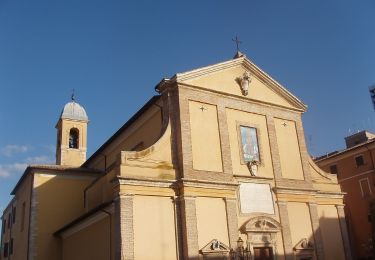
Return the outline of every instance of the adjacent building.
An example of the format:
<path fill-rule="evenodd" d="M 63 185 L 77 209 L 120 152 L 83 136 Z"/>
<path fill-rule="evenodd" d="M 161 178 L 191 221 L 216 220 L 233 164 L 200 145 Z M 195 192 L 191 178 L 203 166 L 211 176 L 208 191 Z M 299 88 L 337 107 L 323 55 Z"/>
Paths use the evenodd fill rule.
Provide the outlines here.
<path fill-rule="evenodd" d="M 373 210 L 375 195 L 374 169 L 375 151 L 375 135 L 367 131 L 361 131 L 345 138 L 346 145 L 346 149 L 340 151 L 336 151 L 320 157 L 316 158 L 315 162 L 323 169 L 337 175 L 338 181 L 342 189 L 345 193 L 345 210 L 348 228 L 353 248 L 353 253 L 357 259 L 367 259 L 370 257 L 375 257 L 373 249 L 374 226 L 375 216 Z"/>
<path fill-rule="evenodd" d="M 234 59 L 183 73 L 178 73 L 168 79 L 163 79 L 155 88 L 157 93 L 86 161 L 86 154 L 88 117 L 83 107 L 73 100 L 65 106 L 56 126 L 57 134 L 56 165 L 33 165 L 28 167 L 12 192 L 14 196 L 2 217 L 3 231 L 1 242 L 1 259 L 59 259 L 64 260 L 105 259 L 230 259 L 277 260 L 308 259 L 347 260 L 352 259 L 345 221 L 343 196 L 335 174 L 326 173 L 317 167 L 308 155 L 301 117 L 307 106 L 238 51 Z"/>

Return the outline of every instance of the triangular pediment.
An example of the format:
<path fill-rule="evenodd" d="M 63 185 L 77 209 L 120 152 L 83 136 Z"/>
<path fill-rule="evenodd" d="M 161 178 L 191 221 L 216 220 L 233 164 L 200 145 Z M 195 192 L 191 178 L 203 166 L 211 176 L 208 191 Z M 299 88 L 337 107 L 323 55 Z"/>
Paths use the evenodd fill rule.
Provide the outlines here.
<path fill-rule="evenodd" d="M 216 253 L 229 252 L 230 250 L 230 248 L 226 245 L 220 241 L 216 239 L 213 239 L 205 246 L 200 250 L 203 254 Z"/>
<path fill-rule="evenodd" d="M 306 105 L 267 74 L 245 57 L 241 57 L 232 60 L 205 67 L 190 71 L 176 74 L 173 79 L 177 81 L 178 84 L 187 85 L 240 97 L 255 101 L 301 111 L 306 111 Z M 250 82 L 248 92 L 245 96 L 244 93 L 241 89 L 241 79 L 246 73 L 250 76 Z"/>

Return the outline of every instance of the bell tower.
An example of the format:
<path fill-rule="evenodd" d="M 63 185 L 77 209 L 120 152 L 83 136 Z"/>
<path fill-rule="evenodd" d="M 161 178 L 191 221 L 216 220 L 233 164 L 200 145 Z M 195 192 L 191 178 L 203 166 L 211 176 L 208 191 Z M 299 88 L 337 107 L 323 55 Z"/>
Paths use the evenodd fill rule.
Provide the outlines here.
<path fill-rule="evenodd" d="M 75 101 L 74 96 L 72 96 L 72 100 L 64 106 L 64 108 L 56 125 L 57 133 L 56 158 L 56 164 L 59 165 L 80 166 L 86 161 L 87 141 L 87 125 L 89 121 L 85 110 L 82 106 Z"/>

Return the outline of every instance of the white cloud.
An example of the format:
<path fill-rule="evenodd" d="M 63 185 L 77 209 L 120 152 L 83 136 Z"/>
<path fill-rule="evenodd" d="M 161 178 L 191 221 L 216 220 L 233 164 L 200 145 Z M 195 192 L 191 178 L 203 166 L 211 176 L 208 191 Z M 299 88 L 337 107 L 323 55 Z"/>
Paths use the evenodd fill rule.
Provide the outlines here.
<path fill-rule="evenodd" d="M 27 146 L 23 145 L 8 145 L 0 149 L 1 153 L 1 154 L 6 155 L 4 156 L 10 157 L 15 154 L 20 153 L 24 153 L 28 151 L 30 149 Z"/>
<path fill-rule="evenodd" d="M 26 162 L 30 164 L 45 164 L 52 163 L 53 161 L 53 159 L 49 156 L 44 155 L 40 156 L 30 157 L 26 158 Z"/>
<path fill-rule="evenodd" d="M 14 163 L 12 164 L 0 165 L 0 177 L 6 178 L 13 174 L 21 173 L 26 169 L 27 165 L 28 164 L 20 163 Z"/>

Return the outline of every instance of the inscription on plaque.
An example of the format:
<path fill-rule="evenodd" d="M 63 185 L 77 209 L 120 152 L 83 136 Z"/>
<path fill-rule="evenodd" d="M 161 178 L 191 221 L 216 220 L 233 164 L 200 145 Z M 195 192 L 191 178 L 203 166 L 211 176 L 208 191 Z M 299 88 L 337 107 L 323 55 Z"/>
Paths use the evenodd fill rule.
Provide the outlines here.
<path fill-rule="evenodd" d="M 240 204 L 242 213 L 259 213 L 274 214 L 274 205 L 272 196 L 270 186 L 269 184 L 247 183 L 242 183 L 240 186 Z"/>

